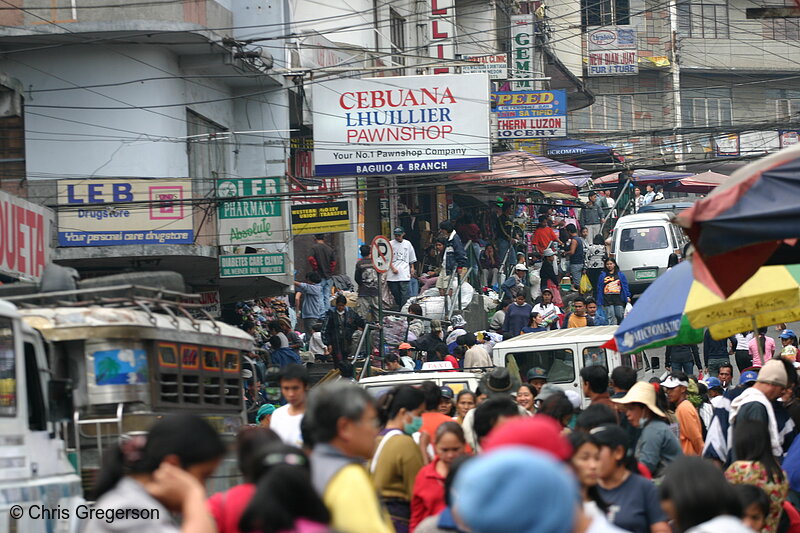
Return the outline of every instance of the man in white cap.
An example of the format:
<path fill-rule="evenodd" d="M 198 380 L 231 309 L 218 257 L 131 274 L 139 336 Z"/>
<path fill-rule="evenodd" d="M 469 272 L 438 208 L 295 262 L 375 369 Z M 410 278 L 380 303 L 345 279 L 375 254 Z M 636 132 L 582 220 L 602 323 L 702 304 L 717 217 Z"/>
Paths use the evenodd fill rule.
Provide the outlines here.
<path fill-rule="evenodd" d="M 552 303 L 553 297 L 552 291 L 549 289 L 545 289 L 542 291 L 541 302 L 533 306 L 532 311 L 538 313 L 543 320 L 542 324 L 546 327 L 557 327 L 559 322 L 559 316 L 561 313 L 561 309 Z"/>
<path fill-rule="evenodd" d="M 728 435 L 729 446 L 733 441 L 733 428 L 737 423 L 755 420 L 767 424 L 769 431 L 773 455 L 780 458 L 783 454 L 782 441 L 773 407 L 771 403 L 781 396 L 788 385 L 789 380 L 786 367 L 780 359 L 771 359 L 764 364 L 759 373 L 755 384 L 732 401 L 729 418 L 730 423 Z"/>
<path fill-rule="evenodd" d="M 510 276 L 503 283 L 501 287 L 501 296 L 504 301 L 514 300 L 518 294 L 524 294 L 528 269 L 526 265 L 521 263 L 517 263 L 514 268 L 514 275 Z"/>

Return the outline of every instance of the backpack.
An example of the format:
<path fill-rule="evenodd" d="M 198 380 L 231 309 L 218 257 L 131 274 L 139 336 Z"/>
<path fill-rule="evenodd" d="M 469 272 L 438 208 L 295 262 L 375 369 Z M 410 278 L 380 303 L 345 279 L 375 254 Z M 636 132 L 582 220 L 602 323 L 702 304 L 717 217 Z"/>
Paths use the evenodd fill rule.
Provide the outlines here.
<path fill-rule="evenodd" d="M 362 270 L 361 277 L 361 286 L 370 289 L 378 289 L 378 274 L 373 267 L 369 266 L 365 266 Z"/>

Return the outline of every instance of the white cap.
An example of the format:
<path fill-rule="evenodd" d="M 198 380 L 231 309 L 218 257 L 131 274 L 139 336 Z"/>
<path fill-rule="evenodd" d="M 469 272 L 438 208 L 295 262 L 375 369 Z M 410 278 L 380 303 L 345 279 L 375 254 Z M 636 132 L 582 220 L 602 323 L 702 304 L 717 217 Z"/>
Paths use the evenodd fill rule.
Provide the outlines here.
<path fill-rule="evenodd" d="M 547 248 L 543 253 L 543 256 L 546 257 L 554 256 L 555 254 L 555 253 L 551 248 Z"/>
<path fill-rule="evenodd" d="M 516 264 L 515 266 L 515 270 L 526 271 L 528 270 L 527 266 L 523 264 Z"/>
<path fill-rule="evenodd" d="M 680 380 L 672 376 L 671 376 L 661 383 L 661 386 L 669 389 L 674 388 L 679 386 L 688 387 L 688 382 Z"/>

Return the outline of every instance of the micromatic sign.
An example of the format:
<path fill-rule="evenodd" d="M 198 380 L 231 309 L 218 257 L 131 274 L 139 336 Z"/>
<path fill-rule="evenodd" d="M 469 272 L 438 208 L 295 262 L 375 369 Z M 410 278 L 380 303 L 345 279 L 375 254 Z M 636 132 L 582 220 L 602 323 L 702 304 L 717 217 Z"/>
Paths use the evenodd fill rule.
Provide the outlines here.
<path fill-rule="evenodd" d="M 626 352 L 632 351 L 642 346 L 664 339 L 672 337 L 680 331 L 681 323 L 681 318 L 674 319 L 652 323 L 648 325 L 640 327 L 633 331 L 626 332 L 622 335 L 615 335 L 618 345 Z"/>
<path fill-rule="evenodd" d="M 489 82 L 486 74 L 464 74 L 456 75 L 418 76 L 365 79 L 340 79 L 314 84 L 312 97 L 314 109 L 314 162 L 316 176 L 392 174 L 478 170 L 488 170 L 490 149 L 488 94 Z"/>

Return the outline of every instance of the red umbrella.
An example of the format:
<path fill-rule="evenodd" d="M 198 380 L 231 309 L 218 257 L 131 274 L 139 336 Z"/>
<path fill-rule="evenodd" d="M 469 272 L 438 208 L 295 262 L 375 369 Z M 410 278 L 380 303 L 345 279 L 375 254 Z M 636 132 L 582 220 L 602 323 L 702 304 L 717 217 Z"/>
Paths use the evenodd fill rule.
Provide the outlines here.
<path fill-rule="evenodd" d="M 670 188 L 670 190 L 689 193 L 707 193 L 728 180 L 729 176 L 710 171 L 705 172 L 680 179 L 676 185 Z"/>
<path fill-rule="evenodd" d="M 795 246 L 800 235 L 800 164 L 800 144 L 778 152 L 739 169 L 722 185 L 718 187 L 707 197 L 696 202 L 693 207 L 677 215 L 676 222 L 685 228 L 695 248 L 694 274 L 697 280 L 724 297 L 729 296 L 765 264 L 787 264 L 799 262 Z"/>
<path fill-rule="evenodd" d="M 633 171 L 632 176 L 634 182 L 642 184 L 662 184 L 677 181 L 685 177 L 693 175 L 688 172 L 681 172 L 641 169 Z M 593 180 L 594 186 L 612 184 L 617 184 L 619 180 L 619 176 L 620 172 L 615 172 L 598 178 Z"/>
<path fill-rule="evenodd" d="M 577 188 L 585 183 L 591 174 L 586 170 L 522 151 L 512 151 L 492 154 L 492 170 L 487 172 L 457 174 L 452 176 L 453 180 L 481 183 L 490 186 L 508 187 L 522 189 L 539 190 L 543 192 L 560 193 L 577 196 Z"/>

